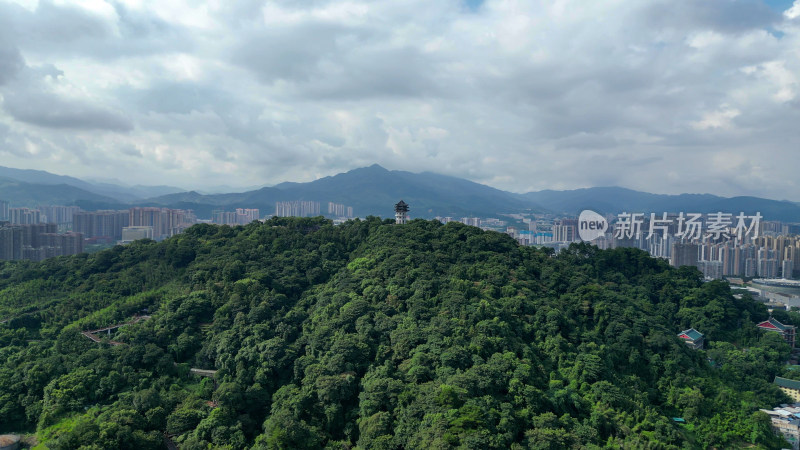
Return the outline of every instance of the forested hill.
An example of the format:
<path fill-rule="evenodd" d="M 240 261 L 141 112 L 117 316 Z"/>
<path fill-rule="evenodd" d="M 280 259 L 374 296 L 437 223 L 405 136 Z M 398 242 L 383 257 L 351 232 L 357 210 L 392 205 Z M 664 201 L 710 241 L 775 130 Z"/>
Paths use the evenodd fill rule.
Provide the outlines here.
<path fill-rule="evenodd" d="M 0 432 L 33 432 L 48 448 L 164 448 L 166 435 L 179 447 L 380 449 L 477 448 L 727 448 L 741 446 L 779 448 L 784 442 L 772 434 L 767 416 L 757 410 L 789 400 L 770 383 L 782 369 L 790 349 L 777 335 L 760 333 L 753 322 L 767 318 L 765 307 L 746 298 L 737 301 L 722 282 L 702 283 L 696 269 L 674 269 L 636 249 L 603 250 L 579 244 L 555 256 L 549 251 L 519 246 L 508 236 L 458 224 L 416 220 L 402 227 L 370 218 L 335 227 L 321 219 L 274 219 L 241 227 L 198 225 L 165 242 L 142 241 L 90 255 L 50 259 L 42 263 L 8 262 L 0 266 L 0 383 Z M 691 326 L 703 332 L 711 345 L 708 351 L 691 351 L 675 334 Z M 128 322 L 137 314 L 148 316 L 95 343 L 80 332 Z M 189 368 L 217 370 L 216 379 L 192 377 Z M 684 417 L 687 425 L 674 424 L 671 417 Z"/>

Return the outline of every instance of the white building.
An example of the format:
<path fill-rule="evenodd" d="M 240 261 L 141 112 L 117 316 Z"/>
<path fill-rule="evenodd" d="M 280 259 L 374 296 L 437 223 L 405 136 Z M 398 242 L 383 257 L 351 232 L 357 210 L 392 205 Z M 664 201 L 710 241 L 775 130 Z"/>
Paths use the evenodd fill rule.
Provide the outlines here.
<path fill-rule="evenodd" d="M 781 435 L 790 443 L 793 450 L 800 450 L 800 404 L 796 403 L 791 405 L 783 405 L 772 410 L 760 409 L 770 417 L 773 430 L 777 434 Z"/>

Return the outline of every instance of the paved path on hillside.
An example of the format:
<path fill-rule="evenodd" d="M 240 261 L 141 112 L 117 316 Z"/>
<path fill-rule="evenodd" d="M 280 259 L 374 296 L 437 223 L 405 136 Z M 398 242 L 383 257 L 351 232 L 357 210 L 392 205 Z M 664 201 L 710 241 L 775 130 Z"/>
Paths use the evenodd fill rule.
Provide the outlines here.
<path fill-rule="evenodd" d="M 152 317 L 148 315 L 144 315 L 140 316 L 137 316 L 131 321 L 102 328 L 80 332 L 85 336 L 94 342 L 98 343 L 102 342 L 102 339 L 96 335 L 96 333 L 107 332 L 110 336 L 110 332 L 124 326 L 134 324 L 144 320 L 150 319 Z M 108 342 L 112 345 L 122 345 L 122 342 L 114 341 L 113 340 Z"/>

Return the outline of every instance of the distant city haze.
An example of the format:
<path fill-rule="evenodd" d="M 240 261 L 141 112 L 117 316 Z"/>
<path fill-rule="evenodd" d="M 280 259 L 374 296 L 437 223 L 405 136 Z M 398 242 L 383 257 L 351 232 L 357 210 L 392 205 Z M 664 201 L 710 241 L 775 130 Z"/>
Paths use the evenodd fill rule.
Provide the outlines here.
<path fill-rule="evenodd" d="M 800 2 L 781 0 L 724 1 L 534 2 L 489 0 L 302 2 L 191 2 L 177 1 L 59 2 L 22 0 L 0 2 L 0 161 L 9 168 L 32 169 L 119 184 L 176 186 L 184 190 L 240 192 L 287 181 L 306 182 L 377 163 L 386 168 L 415 172 L 430 170 L 516 193 L 610 186 L 664 194 L 705 193 L 731 197 L 743 195 L 799 201 L 800 95 Z"/>

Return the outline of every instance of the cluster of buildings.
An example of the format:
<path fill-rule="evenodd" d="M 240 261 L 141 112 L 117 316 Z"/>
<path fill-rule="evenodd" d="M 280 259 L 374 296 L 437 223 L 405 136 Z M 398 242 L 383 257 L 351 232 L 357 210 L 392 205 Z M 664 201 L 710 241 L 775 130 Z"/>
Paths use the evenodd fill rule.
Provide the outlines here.
<path fill-rule="evenodd" d="M 673 266 L 689 265 L 697 266 L 708 279 L 719 279 L 723 277 L 736 276 L 770 278 L 794 278 L 800 276 L 800 236 L 760 236 L 747 243 L 739 243 L 733 240 L 718 243 L 706 242 L 677 242 L 673 244 L 670 259 Z"/>
<path fill-rule="evenodd" d="M 784 437 L 792 445 L 791 449 L 800 450 L 800 403 L 791 404 L 783 404 L 771 410 L 760 409 L 770 417 L 772 428 L 775 433 Z M 777 333 L 794 348 L 795 344 L 796 327 L 783 324 L 774 318 L 770 316 L 768 320 L 758 323 L 757 327 L 768 332 Z M 775 376 L 774 384 L 790 398 L 795 402 L 800 402 L 800 381 Z M 702 350 L 704 346 L 704 335 L 692 327 L 677 334 L 677 337 L 683 341 L 691 349 Z M 683 422 L 683 419 L 675 418 L 675 421 Z M 799 370 L 800 366 L 790 366 Z"/>
<path fill-rule="evenodd" d="M 434 219 L 444 224 L 451 222 L 458 222 L 466 225 L 478 227 L 485 230 L 504 232 L 506 231 L 507 221 L 501 219 L 495 218 L 465 217 L 458 218 L 437 216 Z M 515 230 L 513 227 L 509 227 L 508 229 Z"/>
<path fill-rule="evenodd" d="M 347 205 L 332 202 L 328 202 L 328 215 L 339 218 L 353 218 L 353 208 L 350 206 L 345 206 Z"/>
<path fill-rule="evenodd" d="M 40 261 L 49 257 L 73 255 L 84 251 L 84 240 L 82 234 L 73 232 L 58 233 L 57 224 L 14 224 L 3 220 L 0 224 L 0 260 L 25 260 Z"/>
<path fill-rule="evenodd" d="M 41 206 L 34 209 L 22 207 L 12 207 L 8 201 L 0 200 L 0 260 L 27 260 L 40 261 L 49 257 L 73 255 L 84 251 L 84 238 L 82 234 L 70 231 L 60 232 L 60 230 L 71 230 L 70 224 L 74 213 L 78 212 L 79 208 L 75 206 Z"/>
<path fill-rule="evenodd" d="M 515 227 L 508 227 L 505 232 L 512 236 L 522 245 L 534 245 L 549 246 L 558 249 L 569 246 L 569 243 L 580 241 L 577 231 L 578 224 L 576 218 L 554 217 L 547 215 L 534 215 L 534 218 L 522 218 L 523 222 L 528 224 L 528 229 L 526 230 Z"/>
<path fill-rule="evenodd" d="M 321 211 L 320 202 L 316 201 L 308 201 L 296 200 L 294 201 L 284 201 L 276 202 L 275 216 L 280 217 L 315 217 L 321 215 Z M 328 202 L 327 207 L 327 215 L 333 217 L 344 219 L 349 219 L 354 217 L 352 207 L 342 204 L 332 202 Z"/>
<path fill-rule="evenodd" d="M 800 276 L 800 225 L 777 222 L 760 222 L 754 232 L 736 239 L 733 228 L 725 229 L 721 239 L 711 239 L 705 234 L 694 238 L 677 237 L 677 229 L 668 228 L 662 233 L 649 236 L 644 232 L 633 238 L 619 238 L 608 234 L 595 242 L 602 248 L 625 247 L 636 247 L 647 251 L 654 256 L 668 259 L 672 265 L 677 267 L 685 265 L 697 267 L 707 279 L 720 279 L 724 277 L 740 276 L 750 278 L 792 278 Z"/>
<path fill-rule="evenodd" d="M 54 223 L 61 226 L 66 225 L 71 223 L 74 214 L 80 211 L 80 208 L 76 206 L 40 206 L 34 209 L 23 207 L 10 207 L 9 202 L 0 200 L 0 221 L 6 221 L 14 225 L 19 225 L 45 223 Z"/>
<path fill-rule="evenodd" d="M 209 222 L 208 220 L 198 221 L 193 211 L 156 207 L 134 207 L 123 210 L 82 211 L 78 206 L 47 205 L 34 208 L 12 207 L 8 201 L 0 200 L 0 260 L 28 259 L 37 261 L 52 256 L 68 255 L 83 252 L 86 244 L 104 244 L 127 243 L 140 239 L 160 240 L 176 235 L 198 222 Z M 260 210 L 252 208 L 237 208 L 233 211 L 214 210 L 210 222 L 215 224 L 242 225 L 261 220 Z M 276 203 L 276 215 L 280 217 L 300 216 L 305 217 L 321 216 L 320 201 L 288 201 Z M 327 207 L 328 216 L 334 216 L 340 222 L 353 217 L 353 207 L 329 201 Z"/>
<path fill-rule="evenodd" d="M 25 259 L 38 261 L 51 256 L 69 255 L 82 252 L 86 244 L 104 244 L 127 243 L 141 239 L 161 240 L 179 234 L 187 228 L 199 222 L 193 211 L 158 207 L 134 207 L 123 210 L 82 211 L 78 206 L 47 205 L 34 208 L 12 207 L 8 201 L 0 200 L 0 260 L 12 260 Z M 261 220 L 260 210 L 252 208 L 238 208 L 233 211 L 216 210 L 212 212 L 211 224 L 242 225 Z M 320 201 L 288 201 L 276 203 L 276 215 L 282 217 L 297 216 L 304 217 L 320 215 Z M 328 201 L 327 208 L 328 215 L 342 221 L 353 217 L 353 207 Z"/>
<path fill-rule="evenodd" d="M 773 431 L 777 434 L 783 436 L 790 445 L 793 450 L 800 450 L 800 403 L 783 404 L 771 410 L 763 409 L 759 410 L 769 415 Z M 779 388 L 788 394 L 787 390 L 796 393 L 800 393 L 800 381 L 789 380 L 777 377 L 775 383 Z M 798 395 L 788 395 L 797 402 L 800 402 Z"/>
<path fill-rule="evenodd" d="M 763 409 L 759 410 L 770 416 L 772 428 L 775 433 L 784 437 L 794 450 L 800 450 L 800 403 L 783 404 L 771 410 Z M 769 319 L 758 324 L 757 327 L 765 331 L 778 333 L 794 348 L 795 342 L 796 326 L 782 324 L 771 316 Z M 790 398 L 795 402 L 800 402 L 800 381 L 776 376 L 773 383 Z M 688 347 L 694 349 L 703 349 L 704 343 L 704 335 L 693 328 L 678 333 L 678 338 L 685 342 Z M 800 366 L 790 366 L 799 370 Z"/>
<path fill-rule="evenodd" d="M 716 232 L 720 239 L 709 238 L 709 234 L 699 232 L 689 237 L 681 236 L 686 230 L 681 230 L 681 226 L 688 224 L 688 220 L 682 222 L 683 215 L 664 214 L 663 219 L 659 218 L 654 222 L 665 222 L 664 226 L 651 224 L 651 217 L 644 216 L 639 224 L 640 233 L 619 233 L 612 222 L 617 216 L 606 216 L 609 225 L 604 235 L 591 242 L 603 249 L 623 247 L 632 247 L 644 250 L 654 256 L 666 259 L 675 267 L 684 265 L 695 266 L 709 279 L 737 276 L 752 278 L 800 278 L 800 224 L 771 221 L 758 221 L 755 229 L 739 240 L 735 235 L 736 217 Z M 556 217 L 549 215 L 536 215 L 523 219 L 528 225 L 528 231 L 509 226 L 505 231 L 523 245 L 539 245 L 552 247 L 558 250 L 568 247 L 571 243 L 581 241 L 578 219 L 573 217 Z M 714 226 L 706 216 L 694 224 L 707 231 Z"/>
<path fill-rule="evenodd" d="M 320 215 L 320 202 L 314 201 L 301 201 L 288 201 L 276 202 L 276 206 L 275 215 L 279 217 L 314 217 Z"/>
<path fill-rule="evenodd" d="M 127 232 L 139 235 L 143 232 L 142 227 L 150 227 L 149 239 L 161 240 L 180 233 L 197 222 L 193 211 L 153 207 L 135 207 L 125 210 L 118 210 L 82 211 L 74 214 L 72 230 L 83 234 L 90 243 L 114 243 L 123 240 L 123 233 Z"/>
<path fill-rule="evenodd" d="M 212 223 L 216 224 L 235 225 L 245 225 L 251 223 L 251 222 L 260 220 L 260 209 L 238 208 L 234 211 L 228 211 L 216 210 L 212 212 Z"/>
<path fill-rule="evenodd" d="M 192 211 L 153 207 L 135 207 L 125 210 L 82 211 L 78 206 L 47 205 L 35 208 L 11 207 L 7 201 L 0 201 L 0 260 L 30 260 L 39 261 L 49 257 L 70 255 L 83 252 L 86 244 L 105 243 L 125 243 L 144 238 L 159 240 L 175 235 L 197 222 L 196 218 Z"/>

